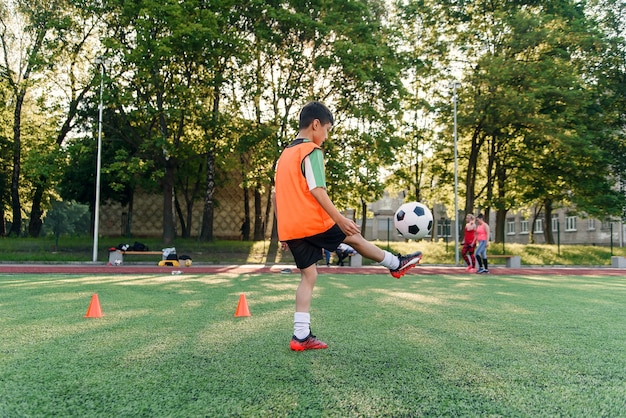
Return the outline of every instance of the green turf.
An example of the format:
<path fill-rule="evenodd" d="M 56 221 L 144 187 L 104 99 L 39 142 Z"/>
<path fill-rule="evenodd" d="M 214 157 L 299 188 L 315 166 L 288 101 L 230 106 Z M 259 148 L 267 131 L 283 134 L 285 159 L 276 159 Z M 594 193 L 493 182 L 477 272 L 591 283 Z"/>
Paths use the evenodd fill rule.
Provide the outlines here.
<path fill-rule="evenodd" d="M 142 276 L 0 275 L 0 416 L 180 417 L 221 416 L 269 417 L 444 416 L 565 416 L 614 417 L 626 415 L 626 277 L 431 276 L 408 275 L 399 281 L 382 275 L 320 275 L 312 309 L 313 331 L 330 346 L 325 350 L 296 353 L 287 349 L 292 330 L 293 296 L 298 274 L 268 274 L 264 275 Z M 84 318 L 93 292 L 98 294 L 104 318 Z M 245 293 L 252 317 L 234 318 L 240 293 Z"/>

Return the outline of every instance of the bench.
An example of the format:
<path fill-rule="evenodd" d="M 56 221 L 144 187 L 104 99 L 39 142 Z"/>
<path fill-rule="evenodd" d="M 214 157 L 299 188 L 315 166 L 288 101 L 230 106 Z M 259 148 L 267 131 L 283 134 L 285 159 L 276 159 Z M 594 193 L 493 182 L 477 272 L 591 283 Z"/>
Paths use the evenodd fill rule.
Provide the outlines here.
<path fill-rule="evenodd" d="M 520 256 L 512 255 L 490 255 L 488 254 L 487 258 L 488 260 L 494 258 L 505 258 L 506 260 L 506 267 L 509 268 L 520 268 L 521 266 L 521 258 Z"/>
<path fill-rule="evenodd" d="M 153 256 L 158 255 L 161 259 L 164 253 L 161 251 L 131 251 L 115 250 L 109 252 L 109 264 L 114 265 L 119 265 L 123 263 L 124 255 L 148 255 Z M 159 266 L 172 266 L 176 267 L 180 265 L 177 260 L 165 260 L 159 259 Z"/>
<path fill-rule="evenodd" d="M 354 254 L 349 257 L 349 265 L 352 267 L 362 267 L 362 256 L 358 253 Z"/>
<path fill-rule="evenodd" d="M 626 257 L 620 256 L 612 256 L 611 259 L 613 268 L 626 268 Z"/>

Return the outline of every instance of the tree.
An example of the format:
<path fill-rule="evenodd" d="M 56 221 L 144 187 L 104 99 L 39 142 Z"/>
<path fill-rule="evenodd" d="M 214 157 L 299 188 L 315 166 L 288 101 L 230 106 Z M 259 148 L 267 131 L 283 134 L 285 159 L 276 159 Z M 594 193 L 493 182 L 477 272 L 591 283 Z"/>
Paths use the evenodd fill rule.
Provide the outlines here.
<path fill-rule="evenodd" d="M 205 174 L 203 187 L 204 203 L 201 239 L 212 239 L 212 212 L 215 183 L 215 152 L 222 140 L 219 132 L 223 130 L 220 108 L 224 85 L 229 80 L 228 69 L 236 62 L 240 39 L 236 28 L 240 21 L 237 5 L 229 0 L 207 3 L 168 1 L 164 3 L 146 0 L 132 3 L 120 1 L 112 3 L 114 16 L 111 37 L 105 42 L 119 58 L 120 64 L 126 71 L 117 83 L 119 92 L 127 91 L 133 94 L 120 94 L 121 105 L 125 108 L 123 115 L 138 134 L 145 157 L 155 160 L 163 197 L 163 244 L 170 244 L 175 234 L 174 214 L 175 186 L 187 184 L 178 174 L 189 150 L 201 143 L 206 167 L 192 171 Z M 195 185 L 184 192 L 188 209 L 197 195 L 193 190 Z M 190 148 L 186 144 L 197 144 Z"/>
<path fill-rule="evenodd" d="M 54 200 L 51 205 L 51 208 L 48 212 L 45 218 L 45 225 L 53 234 L 55 238 L 55 248 L 59 249 L 59 239 L 64 234 L 71 234 L 87 232 L 89 228 L 89 214 L 87 206 L 78 204 L 71 202 L 58 201 Z"/>
<path fill-rule="evenodd" d="M 75 128 L 80 107 L 92 89 L 94 78 L 92 69 L 96 67 L 90 58 L 95 51 L 92 45 L 102 27 L 102 11 L 98 2 L 84 1 L 77 2 L 67 1 L 62 7 L 59 17 L 59 24 L 53 29 L 59 33 L 58 48 L 47 52 L 53 55 L 47 58 L 54 63 L 55 71 L 50 74 L 51 85 L 46 87 L 45 94 L 50 97 L 58 96 L 54 90 L 61 90 L 63 94 L 60 99 L 42 104 L 43 110 L 50 115 L 55 114 L 55 128 L 50 138 L 51 142 L 49 164 L 40 164 L 33 181 L 35 188 L 33 193 L 28 231 L 30 236 L 36 237 L 40 234 L 44 209 L 44 199 L 55 184 L 53 180 L 58 170 L 58 155 L 61 151 L 69 134 Z"/>
<path fill-rule="evenodd" d="M 5 83 L 0 80 L 0 237 L 6 236 L 6 210 L 11 207 L 11 182 L 12 158 L 11 160 L 12 132 L 11 128 L 12 115 L 10 111 L 10 100 L 11 94 Z"/>
<path fill-rule="evenodd" d="M 402 88 L 400 80 L 401 70 L 394 56 L 393 39 L 383 26 L 384 6 L 380 1 L 357 2 L 333 2 L 322 9 L 313 9 L 301 2 L 291 2 L 289 6 L 254 4 L 249 8 L 250 26 L 250 54 L 253 58 L 241 78 L 246 106 L 243 102 L 239 107 L 250 115 L 252 136 L 247 134 L 242 151 L 246 156 L 245 162 L 255 168 L 247 171 L 245 184 L 253 189 L 256 202 L 271 191 L 274 165 L 282 149 L 292 140 L 297 128 L 294 124 L 295 114 L 306 101 L 317 99 L 325 102 L 336 112 L 337 125 L 325 147 L 328 160 L 328 180 L 329 192 L 339 207 L 346 208 L 351 204 L 364 209 L 364 203 L 383 193 L 379 167 L 392 159 L 392 148 L 398 144 L 398 138 L 390 127 L 398 120 Z M 255 238 L 259 223 L 267 224 L 270 207 L 266 205 L 264 217 L 259 216 L 260 205 L 255 204 Z M 333 146 L 334 141 L 340 142 L 342 146 Z M 348 170 L 352 162 L 355 170 Z"/>
<path fill-rule="evenodd" d="M 22 146 L 22 111 L 27 92 L 31 83 L 31 75 L 44 69 L 45 65 L 42 50 L 49 45 L 51 49 L 55 50 L 55 42 L 48 42 L 49 33 L 57 22 L 54 10 L 50 10 L 38 2 L 25 2 L 17 0 L 0 4 L 0 43 L 2 54 L 0 58 L 0 75 L 12 92 L 13 116 L 11 197 L 12 215 L 12 223 L 9 235 L 19 236 L 21 232 L 22 210 L 20 195 L 21 160 Z"/>
<path fill-rule="evenodd" d="M 595 110 L 600 91 L 593 65 L 602 61 L 602 45 L 604 40 L 584 14 L 583 7 L 566 0 L 538 3 L 532 2 L 497 3 L 478 1 L 469 3 L 447 2 L 424 2 L 427 17 L 421 22 L 440 25 L 436 34 L 450 43 L 440 63 L 453 63 L 464 74 L 459 111 L 459 145 L 460 161 L 465 169 L 466 213 L 474 210 L 477 201 L 489 217 L 489 208 L 496 208 L 496 241 L 503 236 L 506 214 L 510 209 L 529 205 L 562 204 L 566 202 L 587 207 L 602 207 L 601 201 L 611 181 L 610 168 L 599 140 L 602 136 L 600 114 Z M 441 146 L 439 160 L 444 162 L 453 160 L 448 156 L 453 147 Z M 551 222 L 546 222 L 548 238 Z M 588 183 L 583 178 L 594 179 Z"/>
<path fill-rule="evenodd" d="M 22 181 L 22 167 L 25 159 L 37 162 L 30 165 L 28 185 L 33 187 L 32 197 L 27 193 L 30 198 L 30 218 L 28 233 L 35 238 L 40 233 L 46 197 L 52 187 L 50 174 L 58 171 L 53 154 L 59 151 L 67 135 L 71 131 L 78 107 L 91 86 L 92 77 L 84 69 L 91 65 L 87 59 L 90 47 L 89 42 L 98 26 L 98 14 L 94 5 L 89 2 L 81 2 L 77 6 L 73 0 L 59 0 L 50 2 L 13 0 L 4 3 L 0 8 L 0 42 L 2 53 L 0 61 L 1 75 L 12 92 L 13 118 L 11 198 L 12 202 L 13 222 L 10 234 L 17 235 L 21 232 L 22 207 L 21 195 L 27 187 Z M 34 138 L 41 146 L 31 155 L 24 156 L 25 145 L 24 138 L 24 125 L 37 123 L 39 132 L 34 131 Z M 46 115 L 43 124 L 32 119 L 39 115 Z M 25 107 L 30 107 L 29 113 L 24 113 Z M 26 147 L 35 148 L 34 142 Z M 43 155 L 44 149 L 51 154 Z"/>

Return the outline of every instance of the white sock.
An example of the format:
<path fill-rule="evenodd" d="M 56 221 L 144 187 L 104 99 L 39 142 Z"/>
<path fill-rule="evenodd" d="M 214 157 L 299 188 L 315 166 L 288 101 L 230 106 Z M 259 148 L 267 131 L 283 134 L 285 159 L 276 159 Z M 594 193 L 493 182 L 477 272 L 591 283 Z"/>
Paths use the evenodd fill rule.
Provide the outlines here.
<path fill-rule="evenodd" d="M 294 317 L 294 336 L 299 339 L 303 339 L 307 337 L 310 333 L 310 314 L 307 312 L 295 312 Z"/>
<path fill-rule="evenodd" d="M 397 256 L 387 251 L 384 251 L 384 259 L 379 263 L 383 266 L 386 267 L 391 270 L 395 270 L 399 267 L 400 263 L 400 262 Z"/>

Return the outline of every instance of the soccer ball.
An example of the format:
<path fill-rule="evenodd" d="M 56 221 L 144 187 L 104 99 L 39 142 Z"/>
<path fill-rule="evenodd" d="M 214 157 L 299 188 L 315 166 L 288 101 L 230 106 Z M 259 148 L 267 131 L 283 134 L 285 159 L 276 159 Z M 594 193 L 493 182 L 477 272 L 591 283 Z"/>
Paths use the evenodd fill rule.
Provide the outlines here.
<path fill-rule="evenodd" d="M 192 259 L 186 259 L 184 260 L 184 264 L 186 267 L 190 267 L 192 264 Z"/>
<path fill-rule="evenodd" d="M 426 237 L 431 231 L 433 224 L 433 216 L 428 207 L 421 203 L 417 202 L 411 202 L 401 205 L 394 215 L 394 223 L 397 230 L 404 238 L 411 239 L 420 239 Z"/>

